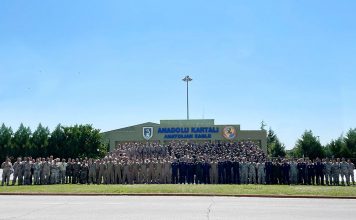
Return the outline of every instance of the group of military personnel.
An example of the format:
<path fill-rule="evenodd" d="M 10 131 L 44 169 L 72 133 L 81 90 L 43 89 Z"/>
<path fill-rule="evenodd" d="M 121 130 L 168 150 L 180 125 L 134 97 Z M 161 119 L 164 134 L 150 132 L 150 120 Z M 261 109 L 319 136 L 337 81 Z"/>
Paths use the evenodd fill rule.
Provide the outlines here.
<path fill-rule="evenodd" d="M 9 158 L 0 166 L 3 170 L 2 184 L 10 185 L 10 175 L 14 174 L 11 185 L 27 185 L 66 184 L 266 184 L 347 185 L 354 184 L 354 164 L 349 160 L 341 159 L 332 159 L 331 161 L 327 158 L 321 160 L 317 158 L 313 161 L 306 159 L 291 160 L 278 158 L 274 159 L 266 158 L 256 145 L 251 142 L 243 143 L 220 143 L 215 145 L 203 144 L 194 144 L 179 142 L 173 142 L 168 145 L 128 143 L 122 144 L 102 159 L 94 159 L 90 158 L 61 160 L 53 157 L 32 159 L 31 157 L 19 158 L 12 164 Z"/>

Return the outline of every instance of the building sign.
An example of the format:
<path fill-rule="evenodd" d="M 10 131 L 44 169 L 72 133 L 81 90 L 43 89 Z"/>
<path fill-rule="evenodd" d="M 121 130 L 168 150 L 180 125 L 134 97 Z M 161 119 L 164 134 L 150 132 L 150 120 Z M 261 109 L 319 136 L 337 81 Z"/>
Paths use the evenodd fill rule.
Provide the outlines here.
<path fill-rule="evenodd" d="M 219 127 L 171 127 L 173 128 L 167 127 L 159 127 L 157 133 L 163 135 L 164 140 L 165 139 L 211 139 L 213 134 L 219 133 Z"/>
<path fill-rule="evenodd" d="M 160 123 L 147 122 L 142 124 L 134 125 L 101 133 L 103 144 L 109 144 L 111 150 L 115 149 L 118 143 L 127 142 L 141 142 L 149 141 L 168 142 L 173 140 L 192 141 L 236 141 L 251 140 L 259 142 L 265 153 L 267 152 L 267 134 L 265 130 L 241 130 L 239 124 L 234 124 L 216 125 L 213 119 L 193 119 L 189 120 L 160 120 Z"/>

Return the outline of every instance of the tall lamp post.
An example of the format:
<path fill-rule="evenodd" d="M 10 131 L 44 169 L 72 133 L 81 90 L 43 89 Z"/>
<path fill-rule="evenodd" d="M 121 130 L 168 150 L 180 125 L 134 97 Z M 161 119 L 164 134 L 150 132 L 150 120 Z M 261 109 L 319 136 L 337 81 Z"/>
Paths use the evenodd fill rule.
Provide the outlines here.
<path fill-rule="evenodd" d="M 192 82 L 192 78 L 188 77 L 190 76 L 188 74 L 184 79 L 183 77 L 183 81 L 185 81 L 187 86 L 187 95 L 186 93 L 187 97 L 187 120 L 189 120 L 189 92 L 188 85 L 191 80 Z"/>

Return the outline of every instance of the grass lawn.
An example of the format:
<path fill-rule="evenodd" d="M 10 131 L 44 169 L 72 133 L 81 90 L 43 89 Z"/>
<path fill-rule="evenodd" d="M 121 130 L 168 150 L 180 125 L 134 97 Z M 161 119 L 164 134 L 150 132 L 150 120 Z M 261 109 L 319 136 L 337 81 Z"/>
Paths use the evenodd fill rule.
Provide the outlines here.
<path fill-rule="evenodd" d="M 283 196 L 283 195 L 316 196 L 345 196 L 356 197 L 356 187 L 354 186 L 349 187 L 339 186 L 302 186 L 298 185 L 294 186 L 280 185 L 156 185 L 151 185 L 55 185 L 33 186 L 8 186 L 0 187 L 0 193 L 67 193 L 71 194 L 82 193 L 98 193 L 129 194 L 150 193 L 195 194 L 235 195 L 278 195 Z"/>

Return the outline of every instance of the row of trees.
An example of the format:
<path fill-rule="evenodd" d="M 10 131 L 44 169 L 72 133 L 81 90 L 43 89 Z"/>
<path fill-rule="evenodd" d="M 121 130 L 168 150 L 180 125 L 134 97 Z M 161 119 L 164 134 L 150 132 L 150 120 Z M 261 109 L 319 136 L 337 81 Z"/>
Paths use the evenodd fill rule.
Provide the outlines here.
<path fill-rule="evenodd" d="M 101 139 L 100 130 L 92 127 L 92 125 L 85 125 L 63 126 L 60 123 L 51 133 L 48 128 L 39 124 L 36 130 L 33 133 L 30 128 L 21 124 L 17 131 L 13 132 L 12 128 L 2 124 L 0 128 L 0 160 L 4 160 L 8 156 L 15 158 L 19 156 L 46 157 L 50 155 L 62 158 L 91 157 L 95 158 L 104 156 L 108 150 L 108 146 L 101 143 Z M 267 134 L 267 154 L 273 157 L 308 157 L 313 159 L 317 157 L 335 157 L 356 158 L 356 129 L 350 129 L 347 133 L 332 141 L 324 147 L 320 142 L 318 136 L 315 136 L 311 130 L 306 130 L 297 141 L 295 147 L 291 150 L 286 151 L 285 144 L 281 143 L 274 131 L 270 128 Z"/>
<path fill-rule="evenodd" d="M 343 157 L 348 158 L 356 158 L 356 128 L 350 130 L 344 135 L 343 135 L 324 146 L 321 144 L 318 136 L 315 136 L 311 130 L 306 130 L 302 135 L 297 141 L 293 149 L 287 151 L 284 144 L 281 143 L 278 138 L 274 131 L 270 128 L 267 133 L 267 148 L 268 154 L 272 157 L 283 157 L 287 156 L 296 158 L 307 157 L 314 159 L 317 157 L 326 157 L 333 158 L 331 157 L 339 158 Z"/>
<path fill-rule="evenodd" d="M 101 142 L 100 129 L 95 129 L 90 125 L 85 125 L 63 126 L 60 123 L 51 133 L 48 128 L 39 124 L 36 130 L 33 133 L 30 128 L 21 124 L 17 131 L 13 132 L 12 128 L 2 124 L 0 128 L 0 158 L 2 161 L 8 156 L 14 158 L 21 156 L 44 157 L 51 155 L 62 158 L 91 157 L 95 158 L 103 156 L 107 151 L 107 146 L 104 146 Z"/>

